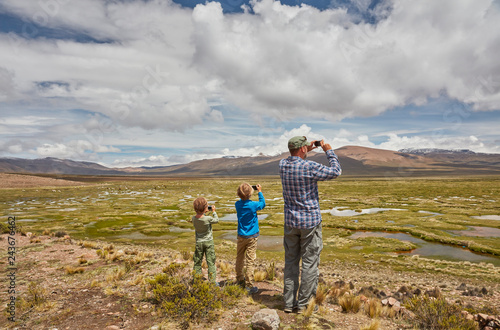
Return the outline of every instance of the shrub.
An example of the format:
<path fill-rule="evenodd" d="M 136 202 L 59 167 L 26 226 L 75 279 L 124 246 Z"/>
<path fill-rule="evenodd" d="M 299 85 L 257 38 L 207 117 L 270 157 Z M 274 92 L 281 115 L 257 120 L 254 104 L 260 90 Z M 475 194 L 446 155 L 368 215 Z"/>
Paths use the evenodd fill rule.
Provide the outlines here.
<path fill-rule="evenodd" d="M 165 267 L 164 267 L 162 271 L 166 274 L 172 276 L 177 273 L 182 269 L 186 267 L 186 264 L 182 263 L 178 263 L 172 262 L 174 263 L 171 263 Z"/>
<path fill-rule="evenodd" d="M 450 329 L 473 330 L 477 329 L 475 322 L 471 320 L 467 320 L 461 312 L 461 308 L 457 305 L 448 303 L 444 298 L 434 298 L 426 296 L 411 298 L 404 306 L 415 314 L 413 321 L 419 328 L 441 330 Z"/>
<path fill-rule="evenodd" d="M 361 305 L 361 301 L 359 296 L 355 296 L 347 294 L 339 298 L 338 301 L 339 305 L 342 307 L 342 311 L 348 313 L 357 313 L 360 309 Z"/>
<path fill-rule="evenodd" d="M 196 276 L 190 281 L 184 278 L 163 273 L 158 275 L 153 279 L 148 280 L 147 284 L 153 293 L 153 302 L 159 304 L 162 311 L 169 316 L 178 320 L 183 328 L 189 327 L 189 322 L 209 321 L 207 322 L 215 321 L 218 316 L 216 311 L 222 307 L 223 295 L 220 289 L 214 283 L 202 280 L 201 276 Z"/>
<path fill-rule="evenodd" d="M 67 235 L 67 233 L 63 231 L 59 231 L 55 232 L 54 236 L 58 238 L 61 238 Z"/>
<path fill-rule="evenodd" d="M 236 299 L 241 297 L 247 294 L 246 290 L 239 285 L 237 284 L 230 284 L 232 285 L 227 285 L 223 287 L 223 292 L 228 298 L 232 299 Z"/>
<path fill-rule="evenodd" d="M 27 301 L 30 307 L 37 306 L 42 304 L 47 300 L 46 291 L 41 285 L 34 282 L 29 282 L 27 289 L 27 294 L 26 303 Z"/>

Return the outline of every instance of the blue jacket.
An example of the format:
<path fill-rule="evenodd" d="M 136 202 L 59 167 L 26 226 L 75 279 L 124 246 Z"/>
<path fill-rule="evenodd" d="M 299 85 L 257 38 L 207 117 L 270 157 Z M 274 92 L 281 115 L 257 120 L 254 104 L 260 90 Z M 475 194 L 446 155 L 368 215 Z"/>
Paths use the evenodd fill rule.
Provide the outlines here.
<path fill-rule="evenodd" d="M 257 211 L 264 209 L 265 205 L 265 200 L 261 191 L 258 193 L 259 201 L 257 202 L 249 200 L 240 200 L 235 203 L 237 213 L 238 221 L 238 236 L 251 236 L 259 233 L 258 219 L 257 215 Z"/>

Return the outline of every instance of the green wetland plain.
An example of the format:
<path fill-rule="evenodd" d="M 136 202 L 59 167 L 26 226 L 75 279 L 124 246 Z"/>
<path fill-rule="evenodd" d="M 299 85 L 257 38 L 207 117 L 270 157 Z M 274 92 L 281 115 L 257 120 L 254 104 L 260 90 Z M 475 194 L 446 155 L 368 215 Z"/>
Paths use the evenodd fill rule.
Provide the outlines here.
<path fill-rule="evenodd" d="M 500 177 L 465 177 L 460 178 L 370 179 L 341 178 L 331 181 L 319 183 L 320 206 L 322 210 L 324 247 L 322 260 L 357 260 L 388 261 L 395 265 L 413 265 L 420 257 L 452 262 L 439 264 L 431 263 L 430 268 L 456 274 L 471 265 L 479 272 L 485 266 L 484 276 L 498 278 L 498 272 L 491 272 L 491 266 L 500 266 Z M 261 236 L 259 250 L 262 258 L 282 258 L 283 203 L 280 178 L 255 178 L 222 178 L 132 181 L 95 182 L 85 186 L 48 188 L 4 189 L 1 195 L 1 213 L 7 216 L 15 216 L 17 225 L 24 231 L 41 234 L 45 231 L 67 233 L 71 238 L 175 246 L 180 250 L 193 250 L 194 234 L 190 219 L 193 214 L 192 201 L 199 196 L 205 196 L 210 204 L 216 205 L 221 222 L 213 226 L 217 253 L 232 253 L 231 246 L 222 242 L 234 240 L 237 225 L 234 205 L 237 185 L 245 181 L 262 184 L 267 207 L 259 213 Z"/>
<path fill-rule="evenodd" d="M 159 272 L 169 272 L 169 265 L 176 260 L 189 263 L 194 249 L 194 231 L 190 220 L 193 214 L 192 201 L 201 195 L 217 208 L 220 222 L 213 225 L 218 277 L 222 282 L 234 280 L 235 241 L 237 224 L 234 203 L 238 200 L 236 189 L 240 183 L 261 184 L 266 201 L 266 208 L 259 212 L 260 236 L 257 254 L 259 270 L 276 272 L 276 276 L 265 284 L 256 285 L 265 292 L 266 286 L 274 295 L 262 295 L 268 299 L 256 297 L 250 303 L 246 300 L 241 310 L 259 303 L 279 310 L 286 329 L 296 329 L 297 320 L 280 312 L 280 274 L 283 264 L 283 198 L 279 177 L 144 178 L 128 177 L 71 177 L 85 185 L 0 189 L 2 225 L 6 226 L 8 217 L 15 217 L 17 232 L 32 238 L 19 251 L 19 260 L 33 258 L 24 266 L 28 275 L 19 274 L 19 287 L 28 291 L 39 266 L 55 278 L 44 282 L 46 286 L 60 280 L 67 287 L 80 287 L 79 293 L 92 292 L 94 298 L 103 292 L 102 300 L 130 296 L 136 291 L 133 314 L 142 325 L 121 326 L 127 328 L 143 328 L 147 324 L 151 327 L 151 316 L 135 307 L 149 301 L 144 297 L 148 281 Z M 335 180 L 319 183 L 320 204 L 323 218 L 323 249 L 320 268 L 322 282 L 328 285 L 341 281 L 355 283 L 357 291 L 364 286 L 385 288 L 394 292 L 405 287 L 439 288 L 445 294 L 461 302 L 461 292 L 456 289 L 462 283 L 486 289 L 484 296 L 470 298 L 474 312 L 498 313 L 500 280 L 500 176 L 473 176 L 466 177 L 388 178 L 363 178 L 341 177 Z M 344 329 L 359 329 L 360 325 L 346 313 L 332 314 L 334 310 L 321 307 L 320 316 L 328 315 L 331 326 Z M 58 316 L 32 317 L 23 324 L 72 325 Z M 223 316 L 219 324 L 227 323 L 230 328 L 247 324 L 249 316 Z M 51 311 L 70 315 L 68 303 L 61 300 L 44 309 Z M 48 253 L 62 255 L 47 263 L 55 265 L 50 271 L 46 261 L 37 260 L 37 253 Z M 382 324 L 383 329 L 399 329 L 402 323 L 389 319 Z M 62 261 L 64 252 L 77 267 L 69 270 Z M 70 237 L 74 245 L 58 252 L 56 248 L 70 243 L 63 237 Z M 95 314 L 95 322 L 104 322 L 106 314 Z M 71 312 L 76 321 L 76 312 L 84 305 L 77 305 Z M 76 243 L 86 252 L 77 252 Z M 25 314 L 29 308 L 20 306 Z M 105 257 L 109 253 L 117 258 Z"/>

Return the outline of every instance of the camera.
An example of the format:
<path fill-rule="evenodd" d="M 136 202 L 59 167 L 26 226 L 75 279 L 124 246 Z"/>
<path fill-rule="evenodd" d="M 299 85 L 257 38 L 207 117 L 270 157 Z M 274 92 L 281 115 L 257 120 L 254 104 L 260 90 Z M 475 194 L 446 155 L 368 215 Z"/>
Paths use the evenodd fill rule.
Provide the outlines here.
<path fill-rule="evenodd" d="M 208 207 L 208 211 L 212 211 L 212 209 L 213 209 L 211 205 L 209 206 Z"/>
<path fill-rule="evenodd" d="M 315 141 L 314 144 L 316 147 L 320 147 L 321 145 L 321 141 Z"/>
<path fill-rule="evenodd" d="M 252 185 L 253 190 L 258 190 L 257 185 Z"/>

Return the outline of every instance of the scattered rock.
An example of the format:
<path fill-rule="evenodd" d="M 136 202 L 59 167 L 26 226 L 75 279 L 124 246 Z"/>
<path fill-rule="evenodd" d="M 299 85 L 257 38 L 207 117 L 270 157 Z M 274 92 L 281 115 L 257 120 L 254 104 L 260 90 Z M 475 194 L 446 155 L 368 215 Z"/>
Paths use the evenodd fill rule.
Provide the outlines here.
<path fill-rule="evenodd" d="M 275 330 L 279 329 L 280 319 L 276 311 L 277 310 L 265 308 L 257 312 L 252 316 L 251 323 L 253 329 L 262 330 Z"/>
<path fill-rule="evenodd" d="M 428 290 L 424 293 L 430 297 L 439 298 L 442 296 L 440 289 L 436 287 L 437 288 L 435 288 L 431 290 Z"/>
<path fill-rule="evenodd" d="M 392 307 L 393 306 L 398 302 L 398 300 L 392 297 L 388 298 L 388 305 Z"/>

